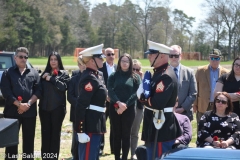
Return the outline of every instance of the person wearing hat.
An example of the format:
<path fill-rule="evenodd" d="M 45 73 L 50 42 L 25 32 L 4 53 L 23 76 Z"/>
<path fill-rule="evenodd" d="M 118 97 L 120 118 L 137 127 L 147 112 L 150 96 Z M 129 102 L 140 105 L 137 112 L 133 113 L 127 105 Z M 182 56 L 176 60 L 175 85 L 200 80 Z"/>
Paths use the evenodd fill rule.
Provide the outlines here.
<path fill-rule="evenodd" d="M 151 81 L 151 89 L 149 98 L 145 98 L 141 90 L 141 84 L 137 93 L 140 100 L 145 106 L 142 135 L 142 140 L 145 141 L 145 144 L 147 152 L 147 157 L 144 157 L 148 160 L 151 160 L 161 156 L 165 152 L 171 149 L 174 143 L 176 138 L 182 135 L 181 129 L 175 116 L 173 112 L 173 108 L 175 104 L 178 92 L 178 83 L 177 78 L 174 72 L 168 63 L 169 54 L 172 49 L 165 45 L 153 42 L 148 40 L 149 50 L 144 53 L 147 55 L 154 72 Z"/>
<path fill-rule="evenodd" d="M 102 80 L 99 78 L 98 71 L 99 68 L 103 67 L 103 60 L 104 56 L 102 53 L 103 44 L 96 46 L 84 50 L 79 54 L 82 54 L 82 61 L 86 66 L 86 70 L 82 73 L 78 88 L 79 94 L 77 100 L 76 110 L 75 115 L 75 130 L 77 133 L 79 143 L 78 146 L 78 156 L 79 160 L 83 160 L 87 159 L 91 160 L 95 160 L 99 159 L 99 149 L 102 136 L 106 131 L 105 108 L 105 103 L 107 95 L 107 90 Z"/>
<path fill-rule="evenodd" d="M 223 74 L 217 81 L 216 86 L 214 92 L 215 97 L 220 92 L 227 92 L 231 99 L 233 106 L 233 112 L 240 116 L 240 82 L 239 84 L 240 76 L 240 57 L 236 57 L 238 58 L 235 58 L 232 64 L 231 71 L 226 74 Z"/>
<path fill-rule="evenodd" d="M 217 49 L 214 49 L 210 52 L 209 57 L 209 62 L 211 62 L 207 65 L 198 67 L 195 77 L 196 77 L 197 85 L 197 91 L 198 91 L 196 100 L 194 101 L 193 108 L 194 112 L 196 112 L 196 117 L 197 123 L 198 123 L 200 119 L 206 111 L 212 110 L 214 98 L 214 91 L 216 83 L 216 82 L 221 75 L 228 72 L 228 69 L 224 68 L 225 67 L 220 66 L 220 61 L 222 56 L 221 51 Z"/>
<path fill-rule="evenodd" d="M 169 62 L 176 75 L 178 79 L 179 84 L 178 91 L 178 105 L 174 112 L 185 115 L 191 120 L 193 120 L 193 118 L 192 105 L 196 98 L 197 92 L 197 86 L 196 79 L 194 74 L 194 70 L 190 68 L 185 66 L 180 63 L 182 58 L 182 49 L 181 47 L 177 45 L 175 45 L 171 46 L 172 50 L 170 51 L 169 58 Z"/>

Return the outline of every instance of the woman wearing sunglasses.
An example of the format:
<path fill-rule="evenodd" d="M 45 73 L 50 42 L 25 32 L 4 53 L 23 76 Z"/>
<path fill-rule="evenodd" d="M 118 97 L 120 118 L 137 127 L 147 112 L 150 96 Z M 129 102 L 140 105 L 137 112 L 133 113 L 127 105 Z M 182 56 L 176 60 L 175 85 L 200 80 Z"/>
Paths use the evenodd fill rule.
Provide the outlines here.
<path fill-rule="evenodd" d="M 131 158 L 132 160 L 136 160 L 137 158 L 135 154 L 135 151 L 137 147 L 138 141 L 138 135 L 140 127 L 141 121 L 142 123 L 143 115 L 143 105 L 138 99 L 136 102 L 136 112 L 134 121 L 132 126 L 131 135 L 131 147 L 130 145 L 131 153 Z M 142 65 L 140 61 L 136 59 L 133 59 L 133 72 L 137 74 L 141 77 L 141 79 L 143 78 L 143 74 L 142 69 L 141 70 Z"/>
<path fill-rule="evenodd" d="M 240 147 L 239 143 L 240 131 L 240 121 L 238 115 L 232 112 L 233 108 L 233 107 L 230 96 L 225 92 L 219 92 L 216 97 L 215 96 L 213 109 L 214 110 L 205 112 L 205 113 L 201 118 L 198 125 L 199 131 L 198 130 L 197 143 L 196 141 L 197 147 L 210 148 L 236 149 Z"/>
<path fill-rule="evenodd" d="M 240 102 L 239 104 L 240 98 L 240 57 L 238 57 L 233 61 L 232 66 L 232 68 L 230 72 L 221 76 L 220 77 L 217 81 L 214 92 L 215 96 L 218 92 L 227 92 L 230 97 L 231 97 L 231 101 L 233 102 L 233 112 L 240 116 Z"/>

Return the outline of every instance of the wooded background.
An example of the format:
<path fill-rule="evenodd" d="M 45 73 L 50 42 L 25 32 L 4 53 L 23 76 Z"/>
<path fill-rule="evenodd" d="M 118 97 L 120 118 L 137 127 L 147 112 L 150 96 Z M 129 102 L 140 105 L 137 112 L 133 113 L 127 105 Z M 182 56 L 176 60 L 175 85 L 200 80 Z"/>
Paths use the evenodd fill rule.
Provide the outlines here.
<path fill-rule="evenodd" d="M 78 47 L 83 48 L 89 47 L 103 43 L 105 47 L 119 48 L 120 53 L 128 52 L 134 57 L 143 58 L 143 52 L 147 50 L 147 40 L 149 39 L 156 42 L 171 45 L 176 44 L 181 46 L 184 52 L 200 52 L 203 59 L 207 57 L 208 53 L 214 48 L 219 48 L 229 61 L 239 55 L 240 45 L 240 0 L 205 0 L 200 8 L 207 14 L 206 20 L 205 18 L 196 29 L 192 27 L 195 22 L 195 18 L 185 14 L 182 10 L 172 10 L 169 6 L 172 1 L 166 0 L 138 0 L 135 4 L 130 0 L 123 0 L 122 2 L 111 0 L 109 4 L 104 3 L 92 4 L 87 0 L 0 0 L 0 50 L 9 51 L 13 51 L 20 46 L 25 46 L 29 48 L 30 52 L 30 56 L 47 56 L 51 50 L 57 51 L 62 55 L 73 55 L 74 49 Z M 185 7 L 191 7 L 187 3 Z"/>

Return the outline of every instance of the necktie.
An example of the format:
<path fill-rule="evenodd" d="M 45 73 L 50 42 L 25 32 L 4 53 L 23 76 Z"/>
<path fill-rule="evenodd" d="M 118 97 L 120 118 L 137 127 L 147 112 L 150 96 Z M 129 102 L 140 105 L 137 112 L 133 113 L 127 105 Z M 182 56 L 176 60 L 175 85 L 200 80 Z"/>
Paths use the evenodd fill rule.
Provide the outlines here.
<path fill-rule="evenodd" d="M 176 75 L 176 76 L 178 80 L 178 69 L 176 68 L 174 68 L 174 71 Z"/>

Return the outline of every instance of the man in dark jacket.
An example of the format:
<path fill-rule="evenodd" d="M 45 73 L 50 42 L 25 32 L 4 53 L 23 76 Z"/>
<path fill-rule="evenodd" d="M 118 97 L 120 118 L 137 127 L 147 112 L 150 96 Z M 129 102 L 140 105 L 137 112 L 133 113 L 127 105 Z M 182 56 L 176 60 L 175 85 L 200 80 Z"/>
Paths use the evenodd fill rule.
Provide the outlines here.
<path fill-rule="evenodd" d="M 181 130 L 177 120 L 173 112 L 173 108 L 175 104 L 177 96 L 178 90 L 178 84 L 176 76 L 174 72 L 168 63 L 168 55 L 170 52 L 171 48 L 161 44 L 150 41 L 148 41 L 149 46 L 149 50 L 144 54 L 148 54 L 148 58 L 152 67 L 154 67 L 154 72 L 153 76 L 151 80 L 151 84 L 150 97 L 146 99 L 141 89 L 141 84 L 138 91 L 138 96 L 142 102 L 145 106 L 143 125 L 142 136 L 142 140 L 146 142 L 147 154 L 147 159 L 152 160 L 152 157 L 160 157 L 161 154 L 172 148 L 172 146 L 175 141 L 175 139 L 181 135 Z M 164 143 L 164 145 L 161 143 L 167 141 L 170 143 Z M 143 83 L 147 83 L 145 80 Z"/>
<path fill-rule="evenodd" d="M 105 50 L 106 62 L 103 63 L 103 67 L 99 69 L 103 74 L 104 79 L 106 87 L 107 87 L 108 78 L 112 73 L 116 71 L 117 65 L 115 64 L 114 63 L 115 56 L 114 49 L 110 48 L 106 48 Z M 110 146 L 111 152 L 113 155 L 113 137 L 111 129 L 111 121 L 110 124 Z M 106 121 L 109 116 L 109 100 L 110 99 L 107 99 L 108 101 L 106 101 Z M 105 141 L 103 136 L 103 139 L 101 143 L 100 150 L 100 155 L 102 155 L 104 147 L 104 145 Z"/>
<path fill-rule="evenodd" d="M 22 136 L 23 144 L 23 152 L 26 157 L 31 157 L 28 159 L 34 159 L 34 143 L 36 120 L 37 111 L 36 108 L 36 102 L 39 96 L 40 98 L 39 87 L 39 83 L 40 79 L 37 70 L 32 68 L 28 68 L 26 64 L 28 57 L 29 52 L 27 48 L 23 47 L 20 47 L 16 49 L 16 54 L 14 58 L 16 63 L 16 66 L 11 67 L 4 72 L 1 79 L 1 89 L 3 96 L 5 99 L 4 117 L 9 118 L 18 119 L 20 126 L 22 126 L 23 138 Z M 10 147 L 6 147 L 5 154 L 6 155 L 5 159 L 17 159 L 18 153 L 18 146 L 12 146 Z"/>

